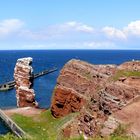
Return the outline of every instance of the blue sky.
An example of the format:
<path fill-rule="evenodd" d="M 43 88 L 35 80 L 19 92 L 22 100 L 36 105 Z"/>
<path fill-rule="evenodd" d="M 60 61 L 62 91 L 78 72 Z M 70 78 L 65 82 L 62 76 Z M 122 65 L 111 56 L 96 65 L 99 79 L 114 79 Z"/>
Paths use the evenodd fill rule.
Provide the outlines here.
<path fill-rule="evenodd" d="M 140 49 L 140 0 L 0 0 L 0 50 L 11 49 L 9 50 L 16 49 Z"/>

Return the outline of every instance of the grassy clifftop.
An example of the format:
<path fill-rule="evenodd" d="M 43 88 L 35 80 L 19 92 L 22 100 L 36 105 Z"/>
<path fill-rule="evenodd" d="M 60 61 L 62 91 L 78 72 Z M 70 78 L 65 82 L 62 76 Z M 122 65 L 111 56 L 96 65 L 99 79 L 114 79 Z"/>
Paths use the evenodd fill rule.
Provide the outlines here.
<path fill-rule="evenodd" d="M 128 77 L 135 76 L 140 77 L 140 71 L 131 71 L 123 70 L 119 70 L 119 72 L 118 70 L 114 76 L 113 75 L 113 80 L 116 81 L 121 77 Z"/>
<path fill-rule="evenodd" d="M 21 139 L 24 140 L 84 140 L 84 137 L 81 135 L 80 137 L 68 139 L 62 137 L 61 132 L 64 124 L 68 123 L 71 119 L 77 116 L 77 114 L 75 113 L 73 113 L 65 117 L 57 119 L 52 116 L 50 110 L 48 110 L 38 115 L 33 117 L 29 117 L 17 114 L 13 114 L 12 118 L 27 134 L 31 137 L 27 139 Z M 112 135 L 105 138 L 98 137 L 89 139 L 90 140 L 105 140 L 103 139 L 110 140 L 131 140 L 133 139 L 125 135 L 124 130 L 121 126 L 121 128 L 119 127 Z M 1 135 L 0 140 L 21 140 L 12 134 L 8 134 L 4 136 L 2 136 Z"/>

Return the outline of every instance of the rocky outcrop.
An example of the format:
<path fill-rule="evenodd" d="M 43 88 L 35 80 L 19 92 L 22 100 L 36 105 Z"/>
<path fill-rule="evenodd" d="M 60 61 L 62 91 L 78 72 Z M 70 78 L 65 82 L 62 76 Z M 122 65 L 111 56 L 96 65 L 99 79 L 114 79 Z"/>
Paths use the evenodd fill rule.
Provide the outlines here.
<path fill-rule="evenodd" d="M 14 73 L 15 85 L 16 91 L 17 105 L 18 107 L 22 107 L 33 106 L 37 107 L 38 105 L 38 104 L 35 100 L 35 94 L 33 89 L 31 89 L 32 83 L 32 74 L 33 70 L 31 66 L 30 65 L 32 62 L 32 58 L 28 57 L 29 58 L 24 58 L 18 59 L 16 64 L 15 66 Z"/>
<path fill-rule="evenodd" d="M 118 67 L 118 69 L 123 70 L 136 71 L 140 71 L 140 61 L 129 61 L 131 62 L 126 62 L 122 64 Z"/>
<path fill-rule="evenodd" d="M 80 111 L 80 110 L 84 104 L 85 103 L 85 99 L 81 96 L 78 95 L 77 92 L 71 89 L 66 89 L 68 88 L 58 86 L 55 90 L 55 93 L 53 103 L 51 110 L 53 115 L 56 117 L 64 116 L 72 112 L 75 112 Z"/>
<path fill-rule="evenodd" d="M 57 80 L 57 84 L 54 91 L 54 95 L 52 99 L 51 109 L 52 113 L 55 117 L 59 117 L 64 116 L 72 112 L 80 111 L 86 104 L 87 101 L 91 99 L 91 95 L 92 96 L 96 93 L 99 88 L 103 87 L 104 84 L 107 78 L 114 73 L 115 67 L 116 66 L 101 66 L 103 65 L 97 66 L 98 65 L 95 66 L 85 62 L 77 60 L 72 60 L 68 62 L 61 71 L 60 75 Z"/>
<path fill-rule="evenodd" d="M 54 94 L 52 99 L 51 108 L 52 115 L 55 117 L 62 117 L 74 112 L 80 112 L 78 116 L 70 123 L 63 129 L 64 136 L 68 136 L 68 137 L 79 134 L 83 134 L 86 136 L 93 136 L 99 134 L 99 133 L 103 135 L 112 133 L 118 125 L 118 121 L 117 120 L 110 119 L 114 113 L 118 112 L 129 105 L 140 97 L 140 61 L 127 62 L 119 66 L 113 65 L 93 65 L 83 61 L 72 59 L 63 67 L 57 80 L 57 84 L 54 90 Z M 112 127 L 110 125 L 113 120 Z M 123 72 L 126 70 L 127 74 Z"/>

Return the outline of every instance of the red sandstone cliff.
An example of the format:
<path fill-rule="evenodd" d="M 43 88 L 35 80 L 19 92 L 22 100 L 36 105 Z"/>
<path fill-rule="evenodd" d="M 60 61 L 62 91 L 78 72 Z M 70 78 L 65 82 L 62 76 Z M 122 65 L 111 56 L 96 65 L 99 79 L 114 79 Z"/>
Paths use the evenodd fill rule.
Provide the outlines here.
<path fill-rule="evenodd" d="M 113 65 L 94 65 L 78 60 L 73 59 L 66 64 L 61 71 L 59 76 L 57 80 L 57 84 L 54 90 L 54 94 L 52 99 L 51 108 L 52 115 L 55 117 L 60 117 L 65 116 L 73 112 L 80 112 L 78 116 L 66 126 L 63 130 L 65 136 L 69 137 L 72 135 L 77 135 L 81 133 L 87 136 L 92 136 L 100 133 L 102 135 L 107 135 L 113 132 L 113 131 L 118 125 L 118 124 L 112 115 L 118 112 L 118 113 L 126 107 L 131 104 L 140 97 L 140 61 L 127 62 L 119 66 Z M 108 127 L 109 124 L 113 124 L 112 125 Z M 127 74 L 123 73 L 127 71 Z"/>
<path fill-rule="evenodd" d="M 19 107 L 34 106 L 38 106 L 37 102 L 35 100 L 35 94 L 33 89 L 31 89 L 32 81 L 31 77 L 32 75 L 33 70 L 31 66 L 30 65 L 32 62 L 32 58 L 28 57 L 29 58 L 24 58 L 18 59 L 14 70 L 15 87 L 16 89 L 17 105 Z"/>

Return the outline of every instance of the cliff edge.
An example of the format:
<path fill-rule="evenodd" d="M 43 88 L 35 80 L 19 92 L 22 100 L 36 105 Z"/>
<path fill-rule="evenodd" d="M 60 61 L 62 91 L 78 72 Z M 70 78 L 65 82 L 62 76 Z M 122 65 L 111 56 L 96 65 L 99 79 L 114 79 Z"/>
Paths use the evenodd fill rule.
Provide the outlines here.
<path fill-rule="evenodd" d="M 57 118 L 65 116 L 71 113 L 78 112 L 77 116 L 68 122 L 63 129 L 63 134 L 65 137 L 76 136 L 82 134 L 88 137 L 94 136 L 98 134 L 103 136 L 111 134 L 118 127 L 121 122 L 126 123 L 128 119 L 133 120 L 133 121 L 128 133 L 136 135 L 140 134 L 140 129 L 135 129 L 137 128 L 135 120 L 131 118 L 133 116 L 128 116 L 127 120 L 122 115 L 125 111 L 130 109 L 134 102 L 135 104 L 139 103 L 140 97 L 140 61 L 136 61 L 128 62 L 122 64 L 118 66 L 116 65 L 95 65 L 79 60 L 72 59 L 67 63 L 65 65 L 61 71 L 59 76 L 57 82 L 52 99 L 51 106 L 51 112 L 53 116 Z M 134 115 L 140 115 L 139 113 Z"/>

